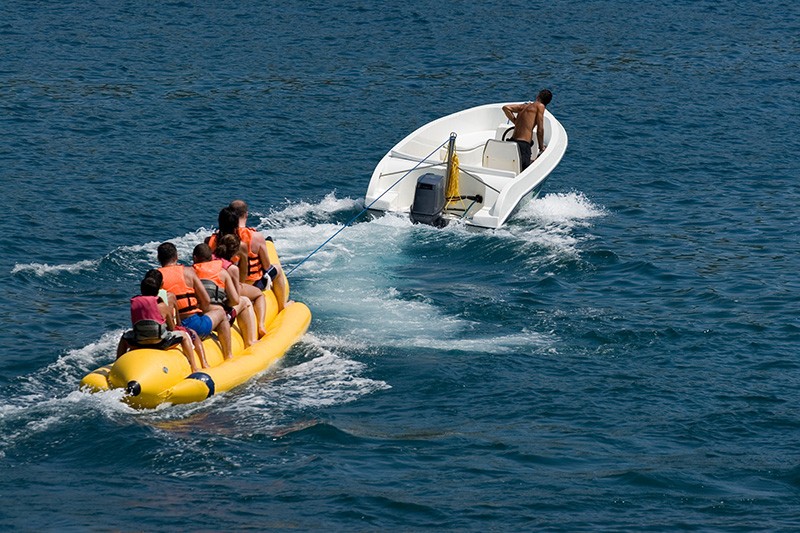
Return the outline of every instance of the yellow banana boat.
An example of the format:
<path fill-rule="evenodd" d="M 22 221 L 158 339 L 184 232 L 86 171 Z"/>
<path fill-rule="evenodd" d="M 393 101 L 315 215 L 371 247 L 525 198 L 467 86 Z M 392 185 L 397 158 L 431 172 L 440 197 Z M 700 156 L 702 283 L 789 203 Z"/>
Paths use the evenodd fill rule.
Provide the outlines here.
<path fill-rule="evenodd" d="M 268 333 L 246 349 L 238 327 L 231 327 L 231 344 L 234 357 L 225 361 L 218 341 L 211 337 L 203 341 L 205 353 L 210 368 L 201 369 L 197 356 L 193 353 L 198 371 L 193 373 L 190 366 L 179 345 L 168 350 L 136 349 L 128 352 L 111 364 L 105 365 L 86 375 L 80 382 L 80 389 L 96 392 L 114 389 L 126 390 L 125 402 L 136 408 L 154 408 L 163 403 L 181 404 L 201 401 L 215 394 L 230 390 L 265 370 L 282 357 L 289 348 L 299 340 L 308 329 L 311 319 L 311 312 L 304 303 L 294 302 L 279 312 L 276 298 L 270 289 L 265 294 L 266 301 L 265 326 Z M 271 242 L 266 241 L 271 261 L 277 261 L 277 255 Z"/>

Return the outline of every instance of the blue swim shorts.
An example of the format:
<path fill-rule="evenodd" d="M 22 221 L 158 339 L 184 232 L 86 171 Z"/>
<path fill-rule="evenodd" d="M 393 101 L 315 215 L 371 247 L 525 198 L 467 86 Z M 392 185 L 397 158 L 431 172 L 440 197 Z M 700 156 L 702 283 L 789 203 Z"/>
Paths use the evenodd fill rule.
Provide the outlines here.
<path fill-rule="evenodd" d="M 210 318 L 200 313 L 197 313 L 181 319 L 181 325 L 185 327 L 193 330 L 201 337 L 205 337 L 211 334 L 213 324 Z"/>

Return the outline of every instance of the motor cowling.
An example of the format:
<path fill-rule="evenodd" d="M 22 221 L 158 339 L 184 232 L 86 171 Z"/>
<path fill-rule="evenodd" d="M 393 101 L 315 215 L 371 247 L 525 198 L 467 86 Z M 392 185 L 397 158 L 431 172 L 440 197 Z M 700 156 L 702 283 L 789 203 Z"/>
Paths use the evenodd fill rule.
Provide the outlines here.
<path fill-rule="evenodd" d="M 412 222 L 426 224 L 438 227 L 445 227 L 449 221 L 443 217 L 443 213 L 446 203 L 446 180 L 445 176 L 438 175 L 431 173 L 426 173 L 419 177 L 416 186 L 414 200 L 411 208 L 410 215 Z"/>

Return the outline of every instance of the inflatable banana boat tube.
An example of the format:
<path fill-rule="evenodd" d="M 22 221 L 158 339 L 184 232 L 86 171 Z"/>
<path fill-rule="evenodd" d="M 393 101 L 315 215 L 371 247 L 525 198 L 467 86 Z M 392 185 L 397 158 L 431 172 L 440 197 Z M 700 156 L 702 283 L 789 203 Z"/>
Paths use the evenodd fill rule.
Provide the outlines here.
<path fill-rule="evenodd" d="M 80 389 L 96 392 L 114 389 L 125 389 L 125 402 L 136 408 L 154 408 L 164 403 L 177 404 L 197 402 L 240 385 L 267 369 L 284 355 L 288 349 L 298 341 L 308 329 L 311 319 L 311 312 L 307 306 L 299 302 L 292 303 L 279 312 L 276 297 L 270 289 L 265 294 L 266 301 L 265 326 L 268 333 L 246 349 L 238 326 L 231 328 L 231 343 L 234 356 L 225 361 L 220 346 L 213 335 L 203 341 L 205 353 L 210 368 L 201 369 L 197 354 L 193 354 L 198 371 L 193 373 L 190 366 L 179 345 L 168 350 L 142 349 L 131 350 L 112 363 L 101 367 L 86 375 L 80 382 Z M 271 261 L 278 261 L 273 245 L 268 240 L 267 245 Z"/>

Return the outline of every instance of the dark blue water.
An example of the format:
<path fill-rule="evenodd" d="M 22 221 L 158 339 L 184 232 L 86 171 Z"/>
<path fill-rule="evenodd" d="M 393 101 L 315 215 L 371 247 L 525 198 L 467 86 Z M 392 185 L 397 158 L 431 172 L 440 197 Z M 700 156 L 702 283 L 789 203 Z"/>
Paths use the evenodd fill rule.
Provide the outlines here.
<path fill-rule="evenodd" d="M 0 528 L 35 530 L 499 530 L 787 530 L 800 528 L 800 240 L 798 236 L 800 8 L 796 2 L 424 2 L 399 6 L 370 2 L 172 2 L 35 2 L 6 4 L 0 18 L 0 175 L 2 206 L 0 273 Z M 408 132 L 440 116 L 480 104 L 532 99 L 543 86 L 556 94 L 550 108 L 568 130 L 571 145 L 542 194 L 500 230 L 476 233 L 459 226 L 436 230 L 396 217 L 362 218 L 291 274 L 293 297 L 309 304 L 315 317 L 308 334 L 273 371 L 230 393 L 199 404 L 135 413 L 114 394 L 88 395 L 75 390 L 82 375 L 112 359 L 116 340 L 128 321 L 127 302 L 163 240 L 176 241 L 183 256 L 215 225 L 217 211 L 235 197 L 249 201 L 253 223 L 275 238 L 285 266 L 295 265 L 361 210 L 369 176 L 382 155 Z"/>

